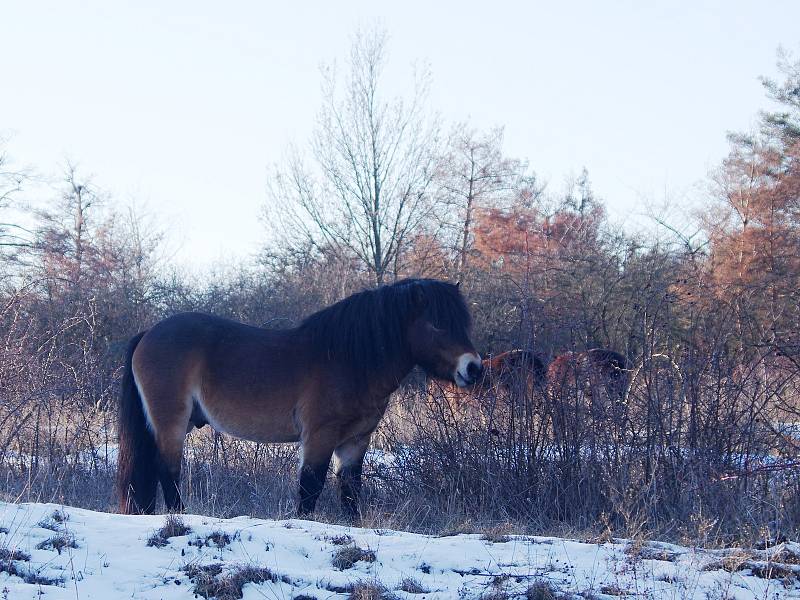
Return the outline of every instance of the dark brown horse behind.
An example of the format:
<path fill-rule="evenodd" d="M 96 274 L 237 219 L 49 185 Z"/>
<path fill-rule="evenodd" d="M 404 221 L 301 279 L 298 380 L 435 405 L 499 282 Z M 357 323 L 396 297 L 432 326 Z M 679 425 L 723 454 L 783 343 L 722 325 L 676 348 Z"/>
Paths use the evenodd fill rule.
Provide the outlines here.
<path fill-rule="evenodd" d="M 569 442 L 579 449 L 583 436 L 592 436 L 595 432 L 592 424 L 611 423 L 618 427 L 622 427 L 626 412 L 625 400 L 630 379 L 630 370 L 627 358 L 613 350 L 597 348 L 584 352 L 567 352 L 556 357 L 548 368 L 547 383 L 548 410 L 550 414 L 555 439 L 561 443 Z"/>
<path fill-rule="evenodd" d="M 597 348 L 582 352 L 567 352 L 556 357 L 549 366 L 547 373 L 548 389 L 551 394 L 576 393 L 584 393 L 590 396 L 600 392 L 617 401 L 623 398 L 628 386 L 630 371 L 627 359 L 619 353 L 608 349 Z"/>
<path fill-rule="evenodd" d="M 457 286 L 434 280 L 405 280 L 396 284 L 358 293 L 307 318 L 297 329 L 267 330 L 204 314 L 184 313 L 169 318 L 131 339 L 123 376 L 119 429 L 119 463 L 117 483 L 121 512 L 154 512 L 157 486 L 160 481 L 168 511 L 182 510 L 179 483 L 184 440 L 189 430 L 209 424 L 216 430 L 257 442 L 300 442 L 301 458 L 298 513 L 312 513 L 324 483 L 332 456 L 335 460 L 334 470 L 340 482 L 342 505 L 350 513 L 356 513 L 363 459 L 372 434 L 387 407 L 389 396 L 416 364 L 432 376 L 466 387 L 481 377 L 481 362 L 469 337 L 470 315 Z"/>
<path fill-rule="evenodd" d="M 530 350 L 511 350 L 483 360 L 484 376 L 480 381 L 484 381 L 489 385 L 501 386 L 509 391 L 516 384 L 522 381 L 525 390 L 530 393 L 539 388 L 543 388 L 546 380 L 546 365 L 542 356 Z"/>

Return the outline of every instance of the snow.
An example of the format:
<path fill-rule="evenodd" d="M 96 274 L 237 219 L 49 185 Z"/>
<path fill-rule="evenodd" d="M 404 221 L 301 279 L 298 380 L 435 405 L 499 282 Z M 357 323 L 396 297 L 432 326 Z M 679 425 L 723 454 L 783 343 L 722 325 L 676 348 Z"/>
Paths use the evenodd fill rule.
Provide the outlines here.
<path fill-rule="evenodd" d="M 274 521 L 243 517 L 223 519 L 191 515 L 182 518 L 192 531 L 187 535 L 171 538 L 165 547 L 147 546 L 147 539 L 164 524 L 165 516 L 125 516 L 47 504 L 0 504 L 0 549 L 23 551 L 31 559 L 12 561 L 16 571 L 64 581 L 57 585 L 24 582 L 21 576 L 0 572 L 0 599 L 97 599 L 132 598 L 173 600 L 194 598 L 193 583 L 183 569 L 188 565 L 222 564 L 224 570 L 247 564 L 268 568 L 281 579 L 243 586 L 243 598 L 289 599 L 301 594 L 316 598 L 347 598 L 346 587 L 361 580 L 377 580 L 401 599 L 479 598 L 501 588 L 513 597 L 522 597 L 529 584 L 545 580 L 560 592 L 598 597 L 626 594 L 656 599 L 705 598 L 766 599 L 800 597 L 800 586 L 792 575 L 800 566 L 785 564 L 783 580 L 756 576 L 751 569 L 722 569 L 723 564 L 743 564 L 743 553 L 734 549 L 710 551 L 652 542 L 634 553 L 628 540 L 596 543 L 549 537 L 509 536 L 493 542 L 477 534 L 439 537 L 386 530 L 361 529 L 303 520 Z M 374 551 L 375 562 L 358 561 L 351 569 L 337 570 L 330 563 L 335 552 L 342 547 L 340 536 L 349 536 L 361 548 Z M 799 545 L 789 543 L 764 551 L 751 551 L 746 557 L 755 570 L 768 570 L 776 555 L 800 559 Z M 77 548 L 40 549 L 36 546 L 58 533 L 40 526 L 45 524 L 75 539 Z M 214 532 L 225 532 L 233 539 L 223 547 L 195 543 Z M 431 592 L 416 594 L 396 590 L 402 580 L 411 577 Z M 57 510 L 67 518 L 52 519 Z M 0 560 L 0 570 L 11 563 Z"/>

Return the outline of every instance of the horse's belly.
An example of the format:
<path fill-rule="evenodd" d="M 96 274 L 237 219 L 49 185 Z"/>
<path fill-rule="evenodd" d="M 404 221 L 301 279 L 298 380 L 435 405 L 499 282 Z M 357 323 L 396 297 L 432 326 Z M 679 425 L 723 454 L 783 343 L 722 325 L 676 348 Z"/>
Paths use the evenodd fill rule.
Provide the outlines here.
<path fill-rule="evenodd" d="M 293 432 L 289 433 L 284 433 L 272 431 L 268 432 L 262 430 L 246 432 L 238 431 L 230 431 L 220 430 L 226 433 L 237 438 L 253 442 L 262 443 L 292 443 L 301 441 L 299 435 Z"/>
<path fill-rule="evenodd" d="M 206 406 L 201 403 L 204 412 L 210 425 L 216 430 L 244 440 L 262 443 L 286 443 L 299 441 L 299 433 L 291 414 L 281 414 L 282 411 L 256 411 L 244 409 L 240 407 L 225 409 L 225 407 L 216 409 L 210 406 Z"/>

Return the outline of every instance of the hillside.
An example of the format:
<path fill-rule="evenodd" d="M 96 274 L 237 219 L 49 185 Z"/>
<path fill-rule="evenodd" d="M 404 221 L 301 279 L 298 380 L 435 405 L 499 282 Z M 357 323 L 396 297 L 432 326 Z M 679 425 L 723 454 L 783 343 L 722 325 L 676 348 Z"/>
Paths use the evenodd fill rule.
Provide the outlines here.
<path fill-rule="evenodd" d="M 221 598 L 348 598 L 426 598 L 533 598 L 631 596 L 650 598 L 761 599 L 800 597 L 800 545 L 788 543 L 763 551 L 701 550 L 654 542 L 634 543 L 623 540 L 599 543 L 544 537 L 460 535 L 437 537 L 393 531 L 352 528 L 302 520 L 271 521 L 243 517 L 224 519 L 190 515 L 181 518 L 190 531 L 157 532 L 165 523 L 165 516 L 122 516 L 48 504 L 0 504 L 0 597 L 7 599 L 94 599 L 133 598 L 173 600 L 215 595 Z M 382 597 L 375 589 L 376 583 L 386 587 Z"/>

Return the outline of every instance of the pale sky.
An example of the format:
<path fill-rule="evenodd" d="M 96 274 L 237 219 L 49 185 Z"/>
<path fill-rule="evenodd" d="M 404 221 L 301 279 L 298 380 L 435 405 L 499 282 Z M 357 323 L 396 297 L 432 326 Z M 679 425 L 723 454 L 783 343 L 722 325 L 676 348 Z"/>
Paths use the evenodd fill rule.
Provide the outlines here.
<path fill-rule="evenodd" d="M 94 182 L 123 203 L 135 199 L 158 217 L 178 248 L 176 263 L 202 268 L 222 258 L 229 262 L 250 258 L 266 235 L 257 217 L 265 200 L 269 166 L 280 160 L 290 141 L 301 145 L 308 139 L 320 102 L 320 63 L 345 59 L 356 27 L 378 23 L 390 33 L 387 84 L 400 90 L 408 79 L 413 61 L 429 62 L 433 76 L 431 106 L 447 123 L 469 119 L 476 128 L 505 125 L 507 155 L 528 159 L 533 169 L 558 188 L 566 175 L 587 167 L 596 192 L 606 200 L 612 219 L 631 225 L 648 201 L 699 195 L 699 183 L 727 151 L 726 131 L 751 128 L 758 110 L 768 106 L 757 76 L 774 75 L 777 46 L 800 50 L 800 2 L 794 1 L 435 2 L 431 1 L 248 2 L 76 1 L 0 0 L 0 132 L 11 139 L 7 148 L 17 164 L 28 164 L 47 174 L 55 173 L 68 157 L 94 176 Z"/>

